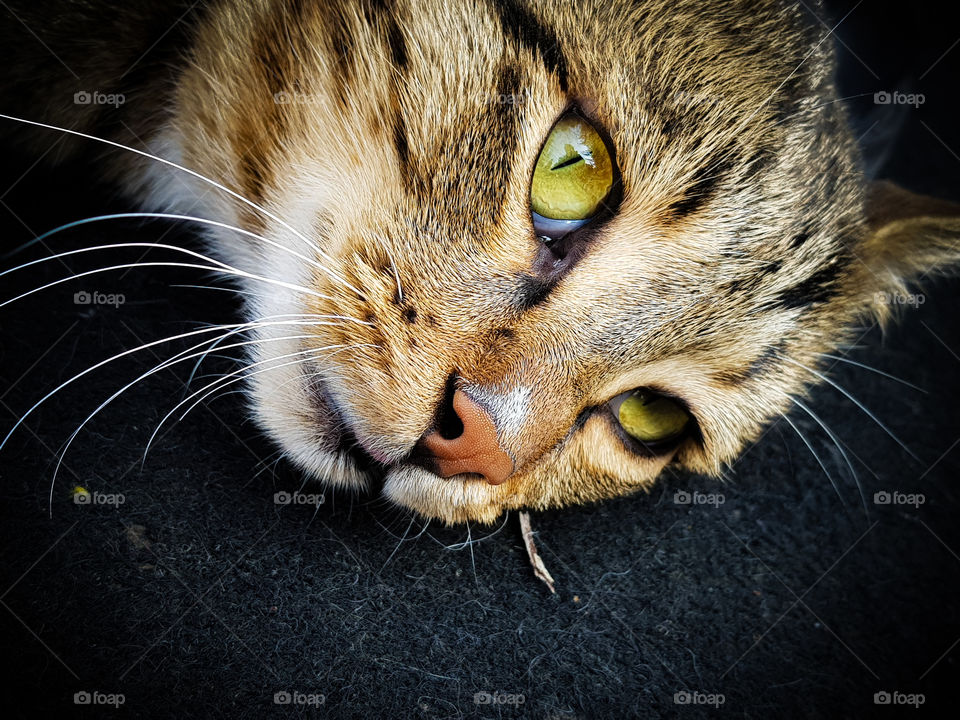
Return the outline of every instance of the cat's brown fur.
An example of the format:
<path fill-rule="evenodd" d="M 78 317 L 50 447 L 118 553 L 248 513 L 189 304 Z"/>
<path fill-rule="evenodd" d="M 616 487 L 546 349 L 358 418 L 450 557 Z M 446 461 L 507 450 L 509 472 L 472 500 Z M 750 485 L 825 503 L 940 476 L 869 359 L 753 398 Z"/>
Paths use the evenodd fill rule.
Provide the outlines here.
<path fill-rule="evenodd" d="M 148 123 L 121 129 L 51 101 L 22 115 L 138 141 L 262 205 L 316 243 L 312 256 L 350 284 L 267 246 L 224 232 L 211 235 L 211 252 L 245 270 L 307 285 L 323 298 L 254 285 L 244 286 L 271 296 L 249 303 L 249 316 L 309 312 L 357 319 L 311 329 L 311 340 L 266 342 L 252 353 L 258 362 L 307 348 L 339 347 L 301 365 L 258 374 L 249 385 L 254 416 L 295 462 L 329 483 L 358 488 L 370 477 L 343 445 L 356 439 L 384 464 L 384 494 L 399 503 L 444 521 L 492 521 L 506 509 L 553 507 L 607 498 L 647 488 L 670 461 L 693 471 L 716 473 L 814 381 L 823 354 L 846 342 L 860 317 L 890 315 L 876 293 L 902 291 L 905 282 L 958 260 L 956 208 L 866 183 L 833 81 L 832 42 L 801 6 L 783 2 L 540 2 L 322 2 L 258 0 L 214 3 L 197 22 L 169 85 L 152 78 Z M 609 136 L 622 179 L 622 199 L 610 218 L 582 235 L 585 252 L 569 272 L 555 279 L 537 270 L 544 251 L 530 224 L 529 191 L 532 168 L 554 121 L 574 105 Z M 406 463 L 410 451 L 434 420 L 450 377 L 488 407 L 517 471 L 499 487 L 470 476 L 443 479 Z M 288 228 L 222 193 L 149 161 L 117 155 L 111 168 L 147 206 L 184 210 L 199 196 L 204 215 L 263 234 L 303 253 L 309 250 Z M 616 394 L 648 386 L 681 399 L 695 418 L 698 431 L 667 455 L 643 457 L 619 439 L 613 418 L 597 411 Z M 278 339 L 290 329 L 267 328 L 257 337 Z"/>

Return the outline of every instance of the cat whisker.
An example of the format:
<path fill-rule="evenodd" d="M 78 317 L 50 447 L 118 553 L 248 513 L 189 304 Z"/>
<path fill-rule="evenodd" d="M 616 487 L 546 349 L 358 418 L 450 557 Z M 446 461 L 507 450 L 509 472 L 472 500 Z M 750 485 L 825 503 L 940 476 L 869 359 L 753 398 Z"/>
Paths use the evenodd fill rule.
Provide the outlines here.
<path fill-rule="evenodd" d="M 58 253 L 33 260 L 0 272 L 0 277 L 37 265 L 77 255 L 108 249 L 145 248 L 170 250 L 186 254 L 195 258 L 208 261 L 224 268 L 229 268 L 230 266 L 211 257 L 186 248 L 162 243 L 130 242 L 132 243 L 118 243 L 93 246 Z"/>
<path fill-rule="evenodd" d="M 469 528 L 468 531 L 468 538 L 461 542 L 447 545 L 428 533 L 429 537 L 446 550 L 454 551 L 458 551 L 470 546 L 487 540 L 500 533 L 509 521 L 509 511 L 505 512 L 504 520 L 499 527 L 487 534 L 474 540 L 469 537 Z"/>
<path fill-rule="evenodd" d="M 209 403 L 220 398 L 233 394 L 245 394 L 244 389 L 225 391 L 228 386 L 262 373 L 304 363 L 304 357 L 292 361 L 270 366 L 232 379 L 227 382 L 223 382 L 228 376 L 221 376 L 182 401 L 163 417 L 150 437 L 144 451 L 141 463 L 141 468 L 145 465 L 148 453 L 162 426 L 180 407 L 198 394 L 202 393 L 209 388 L 212 388 L 193 403 L 175 422 L 181 422 L 198 406 L 202 403 Z M 306 354 L 307 350 L 302 353 L 294 353 L 270 359 L 270 362 L 295 355 Z M 261 363 L 256 363 L 241 368 L 238 372 L 244 372 Z M 301 489 L 311 480 L 306 478 Z M 315 349 L 308 352 L 316 352 Z"/>
<path fill-rule="evenodd" d="M 318 356 L 329 350 L 341 350 L 361 346 L 356 344 L 332 345 L 319 348 L 311 348 L 270 358 L 247 364 L 238 369 L 222 375 L 182 400 L 170 411 L 164 416 L 148 440 L 144 453 L 144 462 L 152 443 L 163 424 L 185 404 L 199 395 L 201 395 L 181 416 L 177 422 L 181 421 L 198 405 L 203 402 L 212 394 L 225 387 L 245 380 L 264 371 L 286 367 L 296 364 L 302 364 L 303 360 Z M 295 361 L 265 368 L 249 374 L 242 374 L 253 368 L 277 361 L 286 359 L 292 357 L 298 357 Z M 311 336 L 293 336 L 279 339 L 303 339 Z M 250 341 L 253 343 L 271 340 L 271 337 L 258 341 Z M 241 343 L 247 345 L 252 343 Z"/>
<path fill-rule="evenodd" d="M 211 290 L 230 293 L 233 295 L 242 295 L 257 298 L 264 298 L 268 296 L 252 291 L 210 285 L 188 284 L 172 284 L 169 286 L 173 288 L 194 289 Z"/>
<path fill-rule="evenodd" d="M 380 569 L 378 576 L 387 567 L 406 539 L 416 519 L 415 515 L 411 514 L 410 521 L 403 535 Z"/>
<path fill-rule="evenodd" d="M 855 361 L 845 357 L 824 353 L 820 353 L 821 356 L 837 361 L 846 363 L 875 373 L 895 381 L 925 394 L 930 392 L 899 377 L 860 362 Z"/>
<path fill-rule="evenodd" d="M 318 261 L 259 234 L 229 224 L 195 216 L 169 213 L 138 212 L 117 213 L 86 218 L 68 223 L 40 235 L 4 256 L 5 258 L 15 254 L 36 243 L 40 243 L 58 233 L 70 229 L 92 223 L 121 219 L 161 219 L 187 221 L 211 227 L 226 229 L 257 240 L 288 253 L 316 267 L 333 279 L 358 294 L 363 294 L 344 278 L 340 276 Z M 180 249 L 175 246 L 159 244 L 155 247 L 169 249 Z M 132 246 L 153 247 L 153 243 L 140 243 Z M 213 261 L 212 259 L 183 249 L 183 251 Z M 108 245 L 90 249 L 100 249 Z M 72 253 L 84 252 L 77 250 Z M 117 246 L 124 247 L 125 243 Z"/>
<path fill-rule="evenodd" d="M 479 582 L 476 570 L 475 555 L 472 541 L 472 531 L 469 520 L 466 521 L 467 531 L 467 541 L 470 554 L 471 564 L 475 579 L 475 583 L 479 588 Z"/>
<path fill-rule="evenodd" d="M 114 141 L 78 131 L 50 124 L 0 113 L 0 118 L 36 127 L 52 130 L 101 143 L 124 150 L 168 166 L 183 172 L 226 193 L 230 196 L 290 231 L 299 239 L 325 259 L 332 262 L 330 257 L 312 241 L 291 225 L 258 204 L 218 182 L 198 172 L 185 167 L 167 159 L 133 147 Z"/>
<path fill-rule="evenodd" d="M 791 397 L 792 402 L 799 407 L 805 412 L 825 431 L 839 451 L 845 462 L 858 488 L 865 513 L 869 517 L 869 510 L 866 495 L 863 487 L 850 459 L 845 450 L 843 445 L 835 434 L 821 418 L 799 399 Z"/>
<path fill-rule="evenodd" d="M 150 261 L 146 262 L 128 263 L 104 267 L 78 273 L 51 282 L 26 292 L 0 303 L 0 308 L 34 294 L 67 282 L 92 275 L 121 269 L 152 267 L 172 267 L 204 270 L 219 273 L 228 276 L 240 277 L 281 287 L 292 290 L 325 300 L 334 301 L 331 297 L 297 285 L 245 272 L 231 266 L 217 267 L 192 263 Z"/>
<path fill-rule="evenodd" d="M 799 429 L 796 424 L 791 421 L 787 414 L 780 413 L 781 417 L 791 426 L 814 457 L 829 480 L 842 504 L 846 505 L 846 502 L 841 493 L 834 479 L 828 470 L 825 464 L 804 434 Z"/>
<path fill-rule="evenodd" d="M 880 427 L 906 452 L 915 460 L 920 462 L 919 458 L 881 421 L 855 397 L 843 387 L 822 373 L 812 369 L 801 363 L 787 356 L 783 356 L 782 359 L 795 365 L 807 371 L 833 387 L 843 394 Z"/>
<path fill-rule="evenodd" d="M 161 344 L 209 333 L 221 331 L 225 329 L 254 328 L 271 324 L 304 324 L 296 321 L 285 321 L 281 323 L 267 323 L 256 321 L 252 322 L 214 326 L 186 332 L 152 341 L 111 356 L 87 368 L 59 385 L 40 399 L 23 414 L 0 442 L 0 451 L 5 446 L 9 439 L 21 424 L 39 407 L 56 394 L 83 377 L 96 370 L 110 363 L 137 352 L 142 351 Z M 210 339 L 177 354 L 184 354 L 208 344 Z"/>
<path fill-rule="evenodd" d="M 53 491 L 57 475 L 67 452 L 73 441 L 87 424 L 108 405 L 128 390 L 145 379 L 173 365 L 193 358 L 196 354 L 190 354 L 182 357 L 178 355 L 160 363 L 138 377 L 115 392 L 95 409 L 72 433 L 61 450 L 52 478 L 50 495 L 51 513 Z M 309 339 L 311 335 L 297 335 L 277 338 L 263 338 L 234 344 L 224 348 L 238 347 L 274 341 L 298 339 Z M 328 324 L 330 323 L 303 323 L 311 325 Z"/>
<path fill-rule="evenodd" d="M 255 480 L 263 473 L 272 468 L 276 468 L 277 464 L 283 459 L 284 452 L 281 448 L 271 453 L 264 459 L 259 461 L 258 464 L 262 466 L 250 479 L 244 486 Z"/>
<path fill-rule="evenodd" d="M 353 320 L 361 324 L 368 325 L 370 324 L 348 316 L 339 315 L 305 314 L 285 314 L 281 315 L 268 316 L 271 319 L 288 318 L 327 320 L 337 319 L 344 320 Z M 246 331 L 250 328 L 242 328 L 237 331 L 232 331 L 213 341 L 207 352 L 211 352 L 224 340 L 228 339 L 231 335 Z M 197 361 L 186 382 L 186 386 L 189 387 L 195 374 L 207 355 L 202 355 Z"/>

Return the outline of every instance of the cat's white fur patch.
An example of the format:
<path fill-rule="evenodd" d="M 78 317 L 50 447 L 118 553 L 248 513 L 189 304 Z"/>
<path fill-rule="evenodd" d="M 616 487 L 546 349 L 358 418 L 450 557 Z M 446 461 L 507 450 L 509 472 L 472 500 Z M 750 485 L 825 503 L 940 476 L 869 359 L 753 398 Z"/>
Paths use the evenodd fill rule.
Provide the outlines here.
<path fill-rule="evenodd" d="M 464 389 L 490 413 L 502 444 L 517 436 L 523 431 L 529 412 L 532 391 L 530 387 L 521 385 L 510 388 L 475 385 L 469 385 Z"/>

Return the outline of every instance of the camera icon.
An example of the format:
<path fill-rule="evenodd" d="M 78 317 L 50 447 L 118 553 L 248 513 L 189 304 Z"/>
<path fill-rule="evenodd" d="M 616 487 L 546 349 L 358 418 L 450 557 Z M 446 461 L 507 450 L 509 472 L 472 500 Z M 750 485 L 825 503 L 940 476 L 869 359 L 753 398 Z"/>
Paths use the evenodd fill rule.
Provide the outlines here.
<path fill-rule="evenodd" d="M 274 494 L 274 500 L 275 504 L 280 505 L 289 505 L 292 501 L 292 497 L 290 493 L 283 491 L 281 491 Z"/>
<path fill-rule="evenodd" d="M 280 91 L 274 94 L 274 100 L 276 104 L 286 104 L 290 103 L 291 99 L 290 94 L 285 91 Z"/>
<path fill-rule="evenodd" d="M 283 705 L 292 703 L 292 694 L 288 691 L 279 691 L 274 694 L 274 704 L 278 704 Z"/>
<path fill-rule="evenodd" d="M 74 294 L 73 299 L 75 304 L 80 305 L 88 305 L 92 303 L 92 296 L 89 292 L 85 291 L 79 291 Z"/>
<path fill-rule="evenodd" d="M 74 704 L 81 705 L 87 705 L 91 704 L 92 700 L 92 696 L 90 692 L 86 691 L 79 691 L 74 694 L 73 698 Z"/>
<path fill-rule="evenodd" d="M 692 696 L 690 692 L 686 691 L 679 691 L 674 694 L 674 703 L 678 705 L 683 705 L 690 704 L 692 700 Z"/>
<path fill-rule="evenodd" d="M 690 504 L 692 501 L 692 497 L 690 493 L 686 491 L 682 490 L 677 490 L 674 495 L 674 504 Z"/>
<path fill-rule="evenodd" d="M 77 487 L 73 493 L 73 503 L 79 505 L 87 505 L 92 503 L 92 494 L 84 488 Z"/>
<path fill-rule="evenodd" d="M 889 505 L 892 501 L 892 497 L 890 493 L 886 491 L 879 491 L 874 494 L 873 500 L 876 505 Z"/>
<path fill-rule="evenodd" d="M 892 94 L 886 91 L 881 91 L 874 94 L 874 103 L 880 105 L 884 105 L 891 104 L 892 100 Z"/>
<path fill-rule="evenodd" d="M 874 694 L 874 703 L 878 705 L 888 705 L 892 703 L 892 697 L 890 693 L 885 691 L 881 691 Z"/>
<path fill-rule="evenodd" d="M 79 91 L 74 94 L 73 98 L 74 104 L 81 105 L 87 105 L 91 104 L 93 98 L 90 92 L 86 91 Z"/>
<path fill-rule="evenodd" d="M 485 691 L 481 691 L 474 694 L 474 703 L 478 705 L 489 705 L 492 701 L 492 697 L 491 693 Z"/>

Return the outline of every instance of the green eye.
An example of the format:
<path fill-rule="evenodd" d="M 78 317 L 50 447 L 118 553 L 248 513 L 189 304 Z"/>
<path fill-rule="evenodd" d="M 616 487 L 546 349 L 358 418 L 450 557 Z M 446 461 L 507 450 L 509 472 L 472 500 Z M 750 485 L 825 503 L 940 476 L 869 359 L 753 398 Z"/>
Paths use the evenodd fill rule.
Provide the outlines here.
<path fill-rule="evenodd" d="M 568 115 L 557 122 L 543 146 L 534 171 L 531 186 L 531 204 L 533 212 L 544 218 L 567 221 L 586 220 L 595 215 L 610 193 L 613 182 L 612 161 L 606 145 L 596 130 L 589 122 L 575 115 Z"/>
<path fill-rule="evenodd" d="M 683 432 L 690 420 L 688 413 L 675 401 L 667 397 L 644 390 L 635 390 L 630 393 L 620 403 L 617 412 L 618 421 L 625 431 L 634 438 L 644 443 L 658 443 L 675 438 Z"/>

